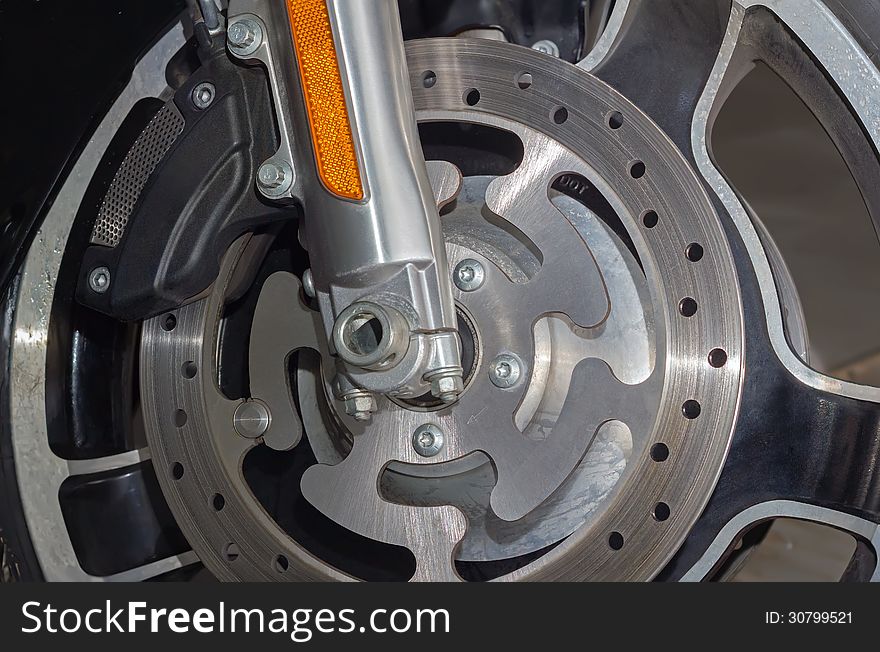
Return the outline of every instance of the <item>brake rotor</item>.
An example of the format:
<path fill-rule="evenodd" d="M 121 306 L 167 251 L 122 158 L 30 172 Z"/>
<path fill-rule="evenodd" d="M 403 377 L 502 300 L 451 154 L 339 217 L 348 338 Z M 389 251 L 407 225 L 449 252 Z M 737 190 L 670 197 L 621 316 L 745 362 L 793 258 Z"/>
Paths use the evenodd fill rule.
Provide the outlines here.
<path fill-rule="evenodd" d="M 738 408 L 742 374 L 743 325 L 735 270 L 719 220 L 700 182 L 678 150 L 649 118 L 607 85 L 574 66 L 524 48 L 480 40 L 455 39 L 408 43 L 407 47 L 417 119 L 483 125 L 515 134 L 523 142 L 523 162 L 508 176 L 459 180 L 452 165 L 433 165 L 439 204 L 452 203 L 443 220 L 451 267 L 475 260 L 484 277 L 479 287 L 456 292 L 465 335 L 474 354 L 466 389 L 459 402 L 443 409 L 383 399 L 371 423 L 358 425 L 329 396 L 333 365 L 320 334 L 319 315 L 305 305 L 298 279 L 287 273 L 274 274 L 263 285 L 249 342 L 250 400 L 229 400 L 219 391 L 217 354 L 225 297 L 250 249 L 245 238 L 230 251 L 210 296 L 145 323 L 142 342 L 141 389 L 148 436 L 161 485 L 185 534 L 206 565 L 222 579 L 345 579 L 349 576 L 290 537 L 260 504 L 242 474 L 243 459 L 257 446 L 299 451 L 303 429 L 317 461 L 302 474 L 301 493 L 322 515 L 362 537 L 410 549 L 416 560 L 414 579 L 459 579 L 454 560 L 489 561 L 554 549 L 513 568 L 503 579 L 650 579 L 679 547 L 710 496 L 724 462 Z M 593 188 L 613 211 L 624 233 L 616 232 L 577 197 L 583 186 Z M 287 362 L 292 351 L 315 350 L 312 366 L 301 365 L 291 386 Z M 419 439 L 429 425 L 433 440 Z"/>

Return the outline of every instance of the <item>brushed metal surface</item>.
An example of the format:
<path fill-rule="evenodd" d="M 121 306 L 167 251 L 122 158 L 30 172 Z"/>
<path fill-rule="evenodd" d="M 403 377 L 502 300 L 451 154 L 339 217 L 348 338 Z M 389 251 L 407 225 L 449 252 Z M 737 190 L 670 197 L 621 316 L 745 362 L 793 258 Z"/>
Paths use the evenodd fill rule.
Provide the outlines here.
<path fill-rule="evenodd" d="M 533 360 L 533 324 L 549 315 L 565 315 L 575 329 L 600 328 L 613 309 L 594 259 L 580 235 L 549 198 L 549 187 L 556 176 L 577 171 L 595 185 L 612 205 L 630 234 L 644 270 L 656 333 L 655 363 L 649 376 L 629 385 L 617 379 L 607 361 L 587 357 L 573 366 L 570 391 L 547 438 L 533 441 L 517 428 L 513 417 L 526 389 L 500 390 L 490 404 L 470 399 L 469 388 L 456 406 L 431 413 L 400 409 L 398 420 L 382 422 L 392 409 L 382 405 L 370 430 L 352 430 L 353 447 L 340 463 L 311 466 L 303 480 L 304 495 L 327 514 L 353 506 L 363 516 L 345 524 L 378 540 L 405 543 L 418 559 L 415 579 L 454 579 L 453 555 L 468 522 L 453 506 L 421 507 L 389 503 L 377 491 L 379 474 L 390 463 L 423 464 L 408 442 L 413 430 L 426 421 L 438 422 L 448 437 L 443 452 L 430 461 L 449 461 L 484 448 L 499 470 L 490 505 L 503 517 L 514 519 L 532 511 L 567 479 L 603 423 L 618 419 L 629 425 L 634 443 L 664 442 L 672 452 L 666 462 L 654 462 L 642 446 L 604 512 L 549 553 L 503 579 L 650 579 L 675 551 L 711 494 L 725 456 L 738 407 L 743 359 L 741 309 L 730 254 L 707 194 L 680 154 L 654 124 L 612 89 L 576 67 L 521 48 L 487 41 L 435 40 L 407 45 L 418 119 L 478 122 L 517 132 L 526 146 L 526 160 L 518 170 L 489 184 L 487 207 L 533 242 L 541 252 L 540 266 L 512 279 L 489 258 L 468 250 L 490 272 L 483 287 L 464 300 L 478 330 L 498 330 L 490 339 L 527 352 L 523 359 Z M 162 364 L 142 365 L 143 385 L 150 398 L 148 430 L 158 469 L 178 461 L 188 469 L 180 481 L 160 472 L 160 480 L 194 547 L 214 571 L 224 578 L 341 579 L 343 575 L 307 553 L 278 528 L 258 505 L 241 479 L 240 460 L 253 443 L 234 435 L 230 425 L 235 403 L 216 398 L 213 380 L 191 385 L 174 373 L 182 355 L 197 360 L 209 380 L 223 289 L 219 283 L 210 299 L 178 310 L 178 337 L 163 332 L 157 319 L 145 325 L 143 357 Z M 562 256 L 574 256 L 582 263 L 567 284 L 550 281 L 552 264 Z M 174 427 L 169 411 L 184 403 L 195 413 L 183 428 Z M 683 297 L 696 297 L 700 308 L 694 317 L 682 317 L 676 310 Z M 714 370 L 705 358 L 718 345 L 728 352 L 728 364 Z M 706 252 L 699 264 L 687 261 L 684 251 L 690 242 L 699 242 Z M 685 419 L 681 404 L 695 398 L 703 405 L 699 419 Z M 517 307 L 518 320 L 496 320 L 498 302 Z M 604 117 L 613 110 L 624 114 L 624 127 L 611 131 Z M 671 506 L 671 517 L 660 522 L 651 515 L 659 500 Z M 640 216 L 649 209 L 661 216 L 655 228 L 643 228 Z M 209 505 L 214 491 L 227 497 L 227 507 L 217 514 Z M 419 83 L 424 69 L 436 72 L 437 84 L 427 89 Z M 463 92 L 478 87 L 481 97 L 476 107 L 464 103 Z M 289 570 L 278 574 L 272 562 L 279 553 L 289 557 Z M 626 544 L 617 551 L 607 545 L 610 532 L 620 532 Z M 221 553 L 227 542 L 234 542 L 241 553 L 231 562 Z M 629 172 L 635 159 L 644 162 L 647 173 L 636 179 Z M 523 70 L 534 80 L 526 92 L 515 83 Z M 299 296 L 298 280 L 288 278 L 286 296 Z M 466 252 L 458 243 L 449 249 L 453 263 Z M 569 238 L 550 237 L 551 229 L 568 228 Z M 567 120 L 554 120 L 561 106 L 567 107 Z M 478 426 L 491 420 L 493 437 Z M 486 351 L 482 365 L 499 351 Z"/>

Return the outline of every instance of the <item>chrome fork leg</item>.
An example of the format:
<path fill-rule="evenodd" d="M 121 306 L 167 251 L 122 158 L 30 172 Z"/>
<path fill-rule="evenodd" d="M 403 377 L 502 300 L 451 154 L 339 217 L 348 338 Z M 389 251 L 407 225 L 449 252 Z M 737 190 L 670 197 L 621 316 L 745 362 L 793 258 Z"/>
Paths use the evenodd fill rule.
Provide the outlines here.
<path fill-rule="evenodd" d="M 430 390 L 443 400 L 453 400 L 462 387 L 457 323 L 440 220 L 418 135 L 396 0 L 357 1 L 327 0 L 364 188 L 363 201 L 344 200 L 313 183 L 305 190 L 307 211 L 305 229 L 316 293 L 341 366 L 342 396 L 350 389 L 414 397 Z"/>
<path fill-rule="evenodd" d="M 229 52 L 241 59 L 263 63 L 269 72 L 281 141 L 280 152 L 262 167 L 255 186 L 272 201 L 300 201 L 305 211 L 300 237 L 312 260 L 306 290 L 317 298 L 331 350 L 338 357 L 337 394 L 353 417 L 368 418 L 378 394 L 412 398 L 430 392 L 444 402 L 454 401 L 463 388 L 457 320 L 440 220 L 418 135 L 396 0 L 232 0 L 230 4 Z M 245 30 L 257 35 L 265 28 L 265 36 L 258 46 Z"/>

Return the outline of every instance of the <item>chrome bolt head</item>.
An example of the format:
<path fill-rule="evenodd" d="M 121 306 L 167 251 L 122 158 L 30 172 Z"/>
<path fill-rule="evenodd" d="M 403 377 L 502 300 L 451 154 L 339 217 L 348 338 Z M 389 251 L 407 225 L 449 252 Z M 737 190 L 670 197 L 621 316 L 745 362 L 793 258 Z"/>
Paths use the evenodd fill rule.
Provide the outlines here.
<path fill-rule="evenodd" d="M 267 162 L 260 167 L 258 174 L 258 182 L 262 188 L 275 189 L 279 187 L 284 183 L 285 177 L 284 171 L 280 167 L 273 163 Z"/>
<path fill-rule="evenodd" d="M 372 415 L 376 410 L 376 404 L 374 398 L 368 393 L 364 392 L 351 395 L 343 399 L 344 406 L 346 414 L 358 421 L 367 421 L 371 419 Z"/>
<path fill-rule="evenodd" d="M 236 409 L 233 416 L 233 424 L 236 432 L 243 437 L 250 439 L 255 439 L 263 435 L 268 429 L 271 422 L 271 415 L 266 405 L 259 401 L 255 400 L 248 400 L 239 404 Z"/>
<path fill-rule="evenodd" d="M 432 457 L 438 454 L 442 450 L 444 443 L 444 436 L 440 428 L 433 424 L 424 424 L 415 430 L 412 439 L 412 444 L 415 451 L 422 457 Z"/>
<path fill-rule="evenodd" d="M 262 42 L 263 38 L 263 30 L 258 24 L 251 20 L 245 19 L 235 22 L 227 28 L 227 42 L 231 51 L 238 56 L 247 56 L 254 53 L 258 49 Z"/>
<path fill-rule="evenodd" d="M 561 55 L 558 46 L 553 40 L 544 39 L 536 42 L 532 45 L 532 49 L 557 58 Z"/>
<path fill-rule="evenodd" d="M 472 259 L 465 259 L 458 263 L 453 272 L 453 281 L 457 288 L 463 291 L 468 292 L 474 291 L 483 285 L 485 278 L 485 270 L 483 266 L 479 261 Z"/>
<path fill-rule="evenodd" d="M 199 110 L 203 110 L 209 107 L 214 101 L 216 94 L 215 86 L 209 82 L 202 82 L 195 87 L 191 94 L 191 99 L 194 106 Z"/>
<path fill-rule="evenodd" d="M 455 401 L 462 392 L 464 388 L 463 379 L 459 373 L 438 376 L 431 379 L 431 394 L 445 403 L 450 403 Z"/>
<path fill-rule="evenodd" d="M 267 161 L 261 165 L 258 171 L 256 180 L 258 188 L 265 197 L 272 199 L 282 197 L 292 186 L 294 178 L 294 174 L 290 164 L 283 160 L 277 159 Z"/>
<path fill-rule="evenodd" d="M 89 274 L 88 281 L 90 289 L 95 293 L 102 294 L 108 290 L 110 286 L 110 271 L 106 266 L 94 268 Z"/>
<path fill-rule="evenodd" d="M 493 359 L 489 366 L 489 377 L 492 384 L 499 388 L 506 389 L 513 387 L 518 384 L 522 376 L 522 365 L 518 358 L 510 354 L 502 354 Z"/>

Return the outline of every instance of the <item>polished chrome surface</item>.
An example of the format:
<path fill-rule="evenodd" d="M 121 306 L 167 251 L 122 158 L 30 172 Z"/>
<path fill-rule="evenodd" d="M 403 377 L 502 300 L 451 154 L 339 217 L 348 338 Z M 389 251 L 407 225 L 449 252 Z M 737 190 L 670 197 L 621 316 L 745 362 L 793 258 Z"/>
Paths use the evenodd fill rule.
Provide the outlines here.
<path fill-rule="evenodd" d="M 368 370 L 380 371 L 391 368 L 400 363 L 408 351 L 410 334 L 409 325 L 403 315 L 393 308 L 367 301 L 359 301 L 348 306 L 337 317 L 332 333 L 332 342 L 337 355 L 346 363 Z"/>
<path fill-rule="evenodd" d="M 268 69 L 282 142 L 278 154 L 263 165 L 256 185 L 270 199 L 300 198 L 304 206 L 303 240 L 312 261 L 310 285 L 320 305 L 328 337 L 332 337 L 346 326 L 336 320 L 352 304 L 367 301 L 404 316 L 411 344 L 408 355 L 398 354 L 392 367 L 361 367 L 347 349 L 338 351 L 348 383 L 370 393 L 416 396 L 429 391 L 446 401 L 453 401 L 462 388 L 456 319 L 436 205 L 417 134 L 405 66 L 403 42 L 396 0 L 373 3 L 327 2 L 365 195 L 361 202 L 340 198 L 327 191 L 318 179 L 309 135 L 294 140 L 293 124 L 308 124 L 299 95 L 299 80 L 279 69 L 282 52 L 291 52 L 288 19 L 279 8 L 281 4 L 261 0 L 241 0 L 232 4 L 230 15 L 230 53 L 246 60 L 260 60 Z M 269 169 L 266 182 L 261 171 Z"/>
<path fill-rule="evenodd" d="M 261 401 L 249 400 L 239 404 L 234 413 L 233 418 L 233 424 L 236 432 L 243 437 L 254 439 L 263 436 L 270 426 L 271 420 L 271 415 L 268 409 Z"/>
<path fill-rule="evenodd" d="M 345 351 L 336 349 L 345 364 L 343 371 L 353 384 L 375 393 L 415 396 L 428 391 L 452 401 L 461 389 L 460 355 L 450 279 L 435 200 L 418 138 L 408 82 L 397 2 L 355 3 L 332 0 L 328 2 L 366 196 L 362 203 L 335 198 L 315 184 L 305 193 L 306 233 L 317 297 L 336 344 L 341 312 L 354 302 L 371 301 L 403 315 L 413 342 L 409 354 L 399 353 L 392 371 L 357 364 Z"/>

